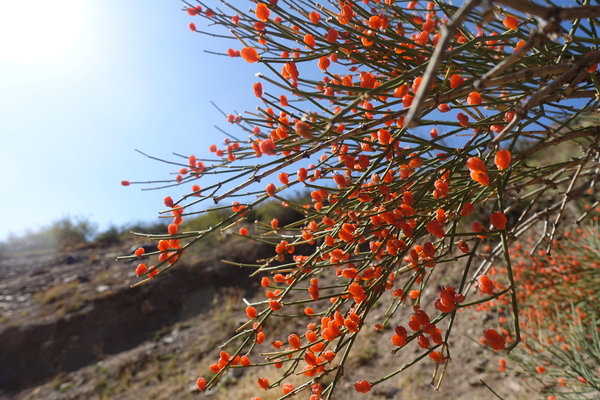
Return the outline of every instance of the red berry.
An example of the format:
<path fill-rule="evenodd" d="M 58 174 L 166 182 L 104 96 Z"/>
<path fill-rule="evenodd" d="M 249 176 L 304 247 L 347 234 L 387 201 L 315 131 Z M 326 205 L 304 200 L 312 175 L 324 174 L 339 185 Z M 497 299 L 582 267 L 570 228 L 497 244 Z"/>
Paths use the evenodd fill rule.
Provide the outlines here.
<path fill-rule="evenodd" d="M 372 387 L 371 383 L 364 380 L 360 380 L 355 383 L 355 390 L 361 393 L 366 393 L 370 391 Z"/>

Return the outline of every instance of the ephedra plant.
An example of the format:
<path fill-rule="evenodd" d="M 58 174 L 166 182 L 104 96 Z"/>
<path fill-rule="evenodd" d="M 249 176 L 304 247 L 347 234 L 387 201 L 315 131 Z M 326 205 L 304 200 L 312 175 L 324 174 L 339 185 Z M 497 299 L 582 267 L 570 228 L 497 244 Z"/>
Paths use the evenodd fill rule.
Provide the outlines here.
<path fill-rule="evenodd" d="M 301 392 L 312 399 L 333 398 L 351 356 L 350 350 L 367 330 L 389 328 L 389 351 L 420 350 L 413 361 L 382 373 L 380 379 L 355 381 L 355 390 L 366 393 L 424 358 L 433 359 L 437 388 L 452 357 L 451 341 L 458 309 L 490 302 L 502 302 L 509 316 L 502 328 L 481 331 L 482 341 L 497 351 L 509 352 L 520 344 L 523 315 L 519 311 L 521 282 L 511 258 L 511 245 L 526 236 L 533 238 L 530 251 L 550 256 L 566 222 L 585 223 L 588 214 L 579 204 L 596 202 L 600 129 L 593 123 L 598 103 L 598 39 L 596 31 L 600 7 L 574 3 L 570 9 L 520 0 L 466 1 L 459 7 L 442 1 L 329 1 L 317 4 L 305 0 L 250 2 L 246 8 L 224 1 L 219 4 L 183 3 L 191 19 L 190 29 L 200 35 L 222 32 L 237 39 L 233 48 L 223 50 L 223 56 L 239 57 L 239 62 L 255 63 L 261 72 L 252 88 L 259 104 L 256 111 L 226 117 L 242 131 L 211 148 L 213 161 L 187 154 L 172 185 L 188 185 L 190 193 L 177 200 L 166 196 L 164 216 L 174 218 L 165 235 L 146 235 L 157 242 L 159 251 L 149 255 L 137 250 L 139 283 L 158 278 L 175 265 L 189 247 L 208 237 L 234 228 L 241 237 L 273 245 L 273 256 L 245 265 L 252 275 L 263 274 L 267 298 L 247 306 L 248 320 L 226 344 L 211 370 L 213 375 L 197 379 L 200 391 L 213 387 L 232 368 L 282 368 L 278 380 L 258 379 L 257 390 L 280 390 L 284 399 Z M 244 222 L 250 210 L 266 202 L 275 202 L 303 214 L 303 220 L 283 226 L 278 220 L 248 228 Z M 206 209 L 230 210 L 220 223 L 204 231 L 184 232 L 178 226 L 195 212 L 198 203 Z M 307 328 L 266 337 L 264 328 L 278 318 L 295 318 Z M 455 287 L 437 287 L 450 262 L 462 266 Z M 200 187 L 205 173 L 222 177 L 219 183 Z M 366 322 L 376 304 L 386 310 L 379 320 Z M 427 287 L 439 294 L 432 302 L 421 299 Z M 305 376 L 304 384 L 294 386 L 287 380 L 294 375 Z M 296 201 L 300 187 L 311 195 L 307 201 Z M 324 276 L 334 279 L 336 284 L 321 285 Z"/>
<path fill-rule="evenodd" d="M 600 337 L 598 327 L 600 315 L 600 305 L 597 300 L 600 295 L 600 236 L 596 226 L 584 229 L 580 228 L 567 233 L 553 244 L 553 256 L 549 257 L 542 251 L 531 252 L 533 241 L 526 241 L 513 246 L 509 252 L 512 262 L 512 269 L 520 284 L 517 292 L 520 309 L 523 343 L 509 355 L 510 361 L 516 363 L 516 369 L 529 374 L 542 384 L 542 391 L 548 394 L 548 399 L 557 398 L 568 399 L 597 398 L 600 392 Z M 506 307 L 506 302 L 501 300 L 496 304 L 485 304 L 486 307 Z M 502 267 L 493 273 L 504 273 Z M 501 361 L 501 370 L 506 362 Z M 505 317 L 503 324 L 509 323 Z M 593 218 L 598 219 L 597 213 Z"/>

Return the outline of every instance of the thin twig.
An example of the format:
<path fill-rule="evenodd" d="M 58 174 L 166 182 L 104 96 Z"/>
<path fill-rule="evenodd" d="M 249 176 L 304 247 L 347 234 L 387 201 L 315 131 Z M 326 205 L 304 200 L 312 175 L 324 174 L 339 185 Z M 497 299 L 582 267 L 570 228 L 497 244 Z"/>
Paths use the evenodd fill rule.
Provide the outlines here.
<path fill-rule="evenodd" d="M 409 111 L 405 109 L 387 115 L 379 119 L 369 122 L 347 132 L 333 137 L 333 138 L 303 151 L 257 176 L 260 180 L 265 177 L 314 154 L 334 144 L 354 136 L 368 131 L 379 125 L 396 119 L 406 114 Z M 526 81 L 536 77 L 558 74 L 568 70 L 571 64 L 566 63 L 536 68 L 527 69 L 516 72 L 512 74 L 492 79 L 480 84 L 485 88 L 506 85 L 504 84 Z M 455 89 L 425 101 L 424 107 L 432 107 L 437 104 L 450 101 L 454 99 L 462 97 L 472 91 L 472 84 L 466 87 Z M 219 196 L 214 197 L 215 203 L 245 188 L 256 181 L 253 179 L 244 182 L 234 188 Z"/>
<path fill-rule="evenodd" d="M 574 75 L 579 74 L 582 69 L 586 69 L 600 61 L 600 51 L 596 51 L 584 57 L 575 62 L 568 70 L 531 96 L 529 100 L 524 104 L 517 106 L 516 114 L 513 120 L 505 127 L 501 133 L 489 143 L 489 147 L 492 148 L 496 147 L 515 127 L 526 114 L 532 108 L 538 104 L 553 91 L 567 83 Z"/>
<path fill-rule="evenodd" d="M 535 16 L 547 21 L 553 19 L 560 21 L 565 20 L 570 20 L 586 18 L 595 18 L 600 17 L 600 6 L 582 6 L 566 8 L 558 7 L 545 7 L 527 0 L 495 0 L 496 3 L 504 5 L 517 11 Z"/>
<path fill-rule="evenodd" d="M 472 10 L 479 4 L 481 0 L 468 0 L 458 9 L 449 23 L 441 27 L 442 35 L 429 62 L 418 91 L 413 102 L 406 120 L 407 127 L 414 127 L 418 125 L 418 119 L 424 107 L 424 103 L 430 87 L 437 75 L 437 70 L 448 47 L 457 29 Z"/>
<path fill-rule="evenodd" d="M 502 72 L 511 65 L 517 61 L 528 52 L 531 48 L 538 46 L 542 39 L 541 35 L 536 32 L 531 35 L 528 41 L 525 45 L 521 47 L 511 55 L 489 71 L 482 77 L 474 83 L 474 88 L 478 90 L 482 82 L 494 78 Z"/>

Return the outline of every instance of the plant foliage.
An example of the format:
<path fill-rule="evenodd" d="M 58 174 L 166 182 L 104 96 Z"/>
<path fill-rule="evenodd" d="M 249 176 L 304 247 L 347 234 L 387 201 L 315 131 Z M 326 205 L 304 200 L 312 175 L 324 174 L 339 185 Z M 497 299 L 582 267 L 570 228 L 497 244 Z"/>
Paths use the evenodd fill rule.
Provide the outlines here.
<path fill-rule="evenodd" d="M 331 398 L 343 375 L 353 345 L 372 324 L 365 322 L 376 304 L 385 304 L 385 313 L 375 324 L 376 330 L 391 325 L 390 350 L 421 349 L 414 361 L 382 373 L 381 379 L 355 382 L 356 391 L 366 392 L 426 357 L 434 360 L 438 387 L 453 352 L 448 345 L 458 309 L 500 299 L 510 312 L 509 327 L 483 331 L 484 342 L 497 350 L 511 351 L 520 341 L 518 286 L 509 250 L 510 244 L 535 230 L 532 249 L 550 256 L 563 219 L 583 221 L 590 213 L 567 207 L 572 201 L 595 203 L 600 129 L 597 125 L 599 41 L 596 30 L 600 7 L 574 3 L 570 9 L 519 0 L 466 1 L 459 7 L 443 1 L 330 1 L 319 5 L 305 0 L 254 2 L 247 11 L 223 1 L 220 6 L 185 2 L 185 11 L 217 32 L 223 27 L 239 44 L 225 53 L 265 69 L 251 89 L 263 104 L 254 112 L 226 117 L 240 128 L 245 138 L 227 137 L 223 146 L 210 146 L 217 159 L 205 160 L 190 154 L 183 160 L 173 185 L 192 184 L 190 193 L 177 201 L 165 197 L 166 214 L 175 218 L 165 234 L 147 236 L 160 242 L 158 253 L 137 252 L 133 257 L 158 257 L 158 264 L 137 266 L 143 282 L 158 277 L 175 264 L 187 248 L 211 235 L 233 229 L 249 239 L 273 244 L 273 257 L 243 266 L 271 276 L 263 279 L 267 299 L 247 306 L 248 321 L 229 342 L 212 368 L 213 377 L 197 381 L 201 390 L 214 386 L 231 367 L 282 366 L 281 378 L 274 382 L 259 378 L 258 388 L 283 387 L 283 399 L 303 391 L 311 392 L 311 399 Z M 304 217 L 284 225 L 275 220 L 248 229 L 244 222 L 252 210 L 265 201 L 275 201 Z M 178 229 L 198 202 L 223 216 L 216 224 L 201 230 L 185 231 Z M 294 318 L 307 322 L 307 331 L 266 339 L 264 328 L 275 318 Z M 421 301 L 425 289 L 437 285 L 448 263 L 462 263 L 457 287 L 440 287 L 435 301 Z M 202 188 L 195 182 L 205 174 L 222 175 L 220 183 Z M 285 380 L 296 373 L 306 375 L 305 384 L 295 387 Z M 310 200 L 297 200 L 295 187 L 309 191 Z M 335 278 L 335 284 L 320 285 L 324 275 Z M 502 274 L 488 274 L 495 265 L 503 265 Z M 189 29 L 201 33 L 198 22 L 192 22 Z M 412 306 L 412 315 L 402 314 L 406 304 Z M 482 296 L 473 297 L 472 285 Z M 554 155 L 569 152 L 564 160 Z"/>

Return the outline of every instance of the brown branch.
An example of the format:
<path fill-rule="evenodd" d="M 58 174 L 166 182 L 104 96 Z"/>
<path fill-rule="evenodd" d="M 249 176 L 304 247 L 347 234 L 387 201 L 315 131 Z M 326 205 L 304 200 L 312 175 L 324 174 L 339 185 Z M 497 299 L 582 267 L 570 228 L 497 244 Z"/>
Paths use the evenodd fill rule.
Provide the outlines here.
<path fill-rule="evenodd" d="M 216 203 L 260 180 L 284 168 L 310 156 L 334 144 L 359 134 L 366 132 L 383 123 L 394 120 L 406 114 L 409 111 L 405 109 L 387 115 L 381 118 L 362 125 L 343 134 L 335 136 L 327 141 L 298 153 L 287 160 L 242 183 L 219 196 L 213 198 L 214 202 Z M 523 82 L 538 77 L 563 73 L 571 68 L 571 63 L 563 63 L 561 64 L 553 65 L 535 68 L 529 68 L 507 75 L 485 81 L 480 83 L 480 87 L 485 88 L 501 86 L 511 83 Z M 447 102 L 465 96 L 473 90 L 472 84 L 465 87 L 449 91 L 434 98 L 427 99 L 424 103 L 424 107 L 433 107 L 440 103 Z M 322 135 L 326 135 L 331 128 L 330 126 Z"/>
<path fill-rule="evenodd" d="M 582 6 L 565 8 L 559 7 L 547 7 L 539 5 L 531 1 L 525 0 L 494 0 L 497 3 L 517 11 L 535 16 L 547 21 L 552 20 L 559 20 L 557 21 L 600 17 L 600 6 Z"/>
<path fill-rule="evenodd" d="M 556 93 L 549 96 L 544 100 L 547 102 L 553 102 L 566 99 L 581 98 L 592 98 L 599 97 L 597 90 L 582 90 L 580 91 L 574 91 L 570 93 Z"/>
<path fill-rule="evenodd" d="M 437 70 L 448 47 L 458 27 L 471 11 L 478 5 L 481 0 L 467 0 L 454 15 L 451 21 L 447 24 L 441 27 L 442 35 L 429 62 L 418 91 L 408 114 L 406 121 L 407 127 L 414 127 L 418 125 L 418 119 L 424 107 L 425 100 L 431 86 L 437 74 Z"/>
<path fill-rule="evenodd" d="M 558 145 L 560 143 L 578 138 L 590 136 L 594 136 L 600 134 L 600 126 L 591 128 L 566 134 L 556 139 L 551 140 L 542 142 L 532 147 L 526 151 L 520 154 L 514 158 L 514 162 L 520 161 L 526 159 L 531 155 L 545 148 Z"/>
<path fill-rule="evenodd" d="M 523 118 L 529 110 L 541 102 L 555 90 L 565 84 L 571 79 L 576 76 L 584 69 L 586 69 L 600 61 L 600 51 L 596 51 L 578 60 L 569 68 L 565 72 L 531 96 L 527 102 L 517 107 L 517 112 L 514 119 L 499 133 L 497 137 L 492 140 L 489 144 L 490 149 L 494 147 L 506 137 L 516 126 Z"/>
<path fill-rule="evenodd" d="M 531 49 L 539 45 L 543 37 L 535 31 L 530 37 L 526 44 L 520 48 L 489 71 L 480 79 L 476 81 L 474 85 L 475 89 L 479 89 L 481 82 L 491 79 L 499 75 L 503 71 L 511 65 L 517 61 L 523 56 Z"/>

